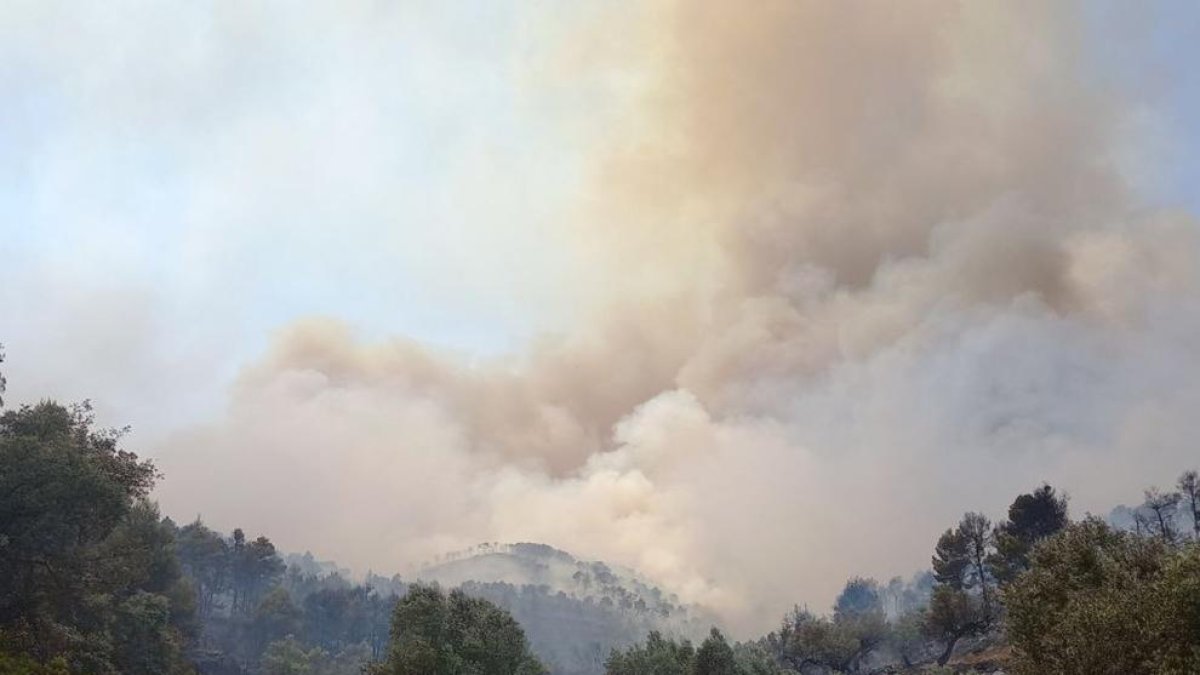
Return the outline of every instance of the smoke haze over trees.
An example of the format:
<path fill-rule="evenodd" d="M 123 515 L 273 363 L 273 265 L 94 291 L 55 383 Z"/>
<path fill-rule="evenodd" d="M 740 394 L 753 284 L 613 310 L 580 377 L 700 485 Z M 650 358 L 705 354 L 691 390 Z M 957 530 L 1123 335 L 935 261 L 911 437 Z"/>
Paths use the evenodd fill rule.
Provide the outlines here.
<path fill-rule="evenodd" d="M 343 565 L 393 569 L 482 541 L 537 541 L 639 570 L 685 599 L 716 608 L 742 631 L 761 631 L 792 594 L 832 601 L 846 567 L 879 577 L 923 564 L 926 543 L 969 494 L 993 511 L 1026 485 L 1074 480 L 1081 507 L 1098 510 L 1123 499 L 1126 475 L 1157 483 L 1188 462 L 1190 413 L 1200 401 L 1191 335 L 1198 319 L 1195 224 L 1189 215 L 1147 202 L 1123 162 L 1143 100 L 1137 89 L 1099 78 L 1078 6 L 916 3 L 892 13 L 864 4 L 779 1 L 727 18 L 725 3 L 655 3 L 539 16 L 528 23 L 520 98 L 529 106 L 576 96 L 578 82 L 593 82 L 601 105 L 568 147 L 578 153 L 572 203 L 556 210 L 546 246 L 571 269 L 542 283 L 573 299 L 570 319 L 500 357 L 467 358 L 414 340 L 358 329 L 334 316 L 291 322 L 239 373 L 217 413 L 146 447 L 173 479 L 159 497 L 172 512 L 205 514 L 214 525 L 269 531 L 286 547 L 338 549 Z M 366 41 L 381 40 L 400 17 L 363 17 L 322 9 Z M 769 512 L 797 513 L 797 536 L 783 539 L 757 522 Z M 877 511 L 903 508 L 905 526 L 862 537 Z M 356 53 L 352 44 L 312 41 L 333 56 Z M 291 22 L 281 29 L 303 40 L 312 26 Z M 861 508 L 824 508 L 853 493 Z M 213 483 L 223 486 L 219 504 L 206 499 Z M 237 39 L 217 29 L 214 45 Z M 264 498 L 286 507 L 256 510 Z M 375 208 L 373 191 L 358 206 Z"/>
<path fill-rule="evenodd" d="M 417 580 L 438 583 L 459 642 L 429 638 L 469 671 L 470 617 L 498 626 L 556 673 L 632 670 L 661 661 L 682 672 L 783 667 L 850 671 L 997 656 L 1016 669 L 1060 668 L 1098 635 L 1113 649 L 1095 657 L 1130 668 L 1187 669 L 1195 539 L 1200 536 L 1200 477 L 1193 417 L 1200 406 L 1200 198 L 1198 6 L 1184 3 L 759 0 L 586 0 L 574 3 L 320 0 L 300 4 L 41 0 L 0 4 L 0 444 L 0 654 L 27 668 L 130 672 L 345 671 L 372 660 L 402 671 L 411 645 L 393 657 L 393 607 Z M 1154 646 L 1121 627 L 1130 617 L 1170 637 Z"/>
<path fill-rule="evenodd" d="M 985 671 L 1009 668 L 1018 673 L 1189 673 L 1200 667 L 1197 618 L 1200 614 L 1200 538 L 1194 525 L 1181 527 L 1179 505 L 1194 498 L 1195 471 L 1184 471 L 1171 492 L 1149 487 L 1141 507 L 1113 509 L 1131 530 L 1089 516 L 1072 523 L 1065 498 L 1048 484 L 1015 498 L 1000 522 L 970 511 L 935 541 L 930 572 L 886 583 L 854 575 L 846 582 L 827 616 L 796 605 L 777 629 L 755 640 L 731 644 L 715 626 L 696 648 L 688 636 L 697 634 L 696 612 L 629 572 L 582 560 L 543 544 L 489 544 L 441 558 L 424 573 L 459 585 L 453 590 L 369 574 L 363 583 L 350 582 L 335 563 L 318 563 L 311 554 L 282 558 L 266 535 L 250 539 L 240 527 L 224 537 L 198 519 L 180 528 L 147 498 L 159 475 L 153 465 L 121 447 L 124 430 L 97 429 L 88 403 L 67 407 L 48 401 L 0 414 L 0 668 L 15 675 L 61 675 L 65 673 L 198 673 L 217 675 L 320 673 L 535 675 L 760 675 L 894 672 L 933 664 Z"/>

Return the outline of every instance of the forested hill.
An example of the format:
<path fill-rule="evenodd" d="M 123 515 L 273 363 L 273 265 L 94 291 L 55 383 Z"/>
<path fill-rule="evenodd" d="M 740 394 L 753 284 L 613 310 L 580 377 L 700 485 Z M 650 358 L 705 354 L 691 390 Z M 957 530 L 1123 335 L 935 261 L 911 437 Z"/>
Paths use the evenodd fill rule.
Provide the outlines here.
<path fill-rule="evenodd" d="M 334 562 L 317 560 L 311 554 L 279 556 L 267 536 L 248 540 L 240 529 L 225 537 L 197 521 L 174 530 L 184 573 L 198 590 L 201 636 L 194 656 L 207 673 L 251 673 L 284 645 L 325 652 L 333 675 L 382 656 L 388 637 L 388 623 L 396 601 L 410 589 L 409 580 L 372 574 L 359 581 Z M 512 614 L 524 630 L 534 654 L 558 675 L 601 675 L 612 650 L 631 646 L 652 631 L 683 639 L 700 637 L 715 620 L 694 607 L 688 607 L 635 574 L 597 561 L 582 561 L 565 552 L 540 543 L 487 544 L 445 556 L 417 572 L 412 580 L 460 589 L 470 596 L 487 600 Z"/>
<path fill-rule="evenodd" d="M 232 673 L 253 672 L 257 664 L 270 657 L 271 644 L 292 635 L 299 648 L 321 649 L 347 668 L 381 656 L 387 641 L 389 617 L 398 597 L 408 592 L 410 581 L 373 574 L 358 582 L 335 562 L 317 560 L 311 554 L 279 556 L 265 536 L 248 542 L 240 529 L 226 537 L 197 521 L 175 530 L 184 571 L 198 589 L 202 636 L 195 656 L 209 672 Z M 611 650 L 630 646 L 652 631 L 679 638 L 699 638 L 715 620 L 640 578 L 636 573 L 595 561 L 585 561 L 541 543 L 484 544 L 445 556 L 417 571 L 412 580 L 439 584 L 491 602 L 511 613 L 523 628 L 535 655 L 558 675 L 600 675 Z"/>
<path fill-rule="evenodd" d="M 604 673 L 604 663 L 612 649 L 640 641 L 650 630 L 685 638 L 700 638 L 715 619 L 699 608 L 682 605 L 676 597 L 640 578 L 636 573 L 595 561 L 581 561 L 568 553 L 543 544 L 519 543 L 515 544 L 488 544 L 450 555 L 416 573 L 419 579 L 461 588 L 470 595 L 484 598 L 511 612 L 525 630 L 534 652 L 555 672 L 564 675 L 587 675 Z"/>

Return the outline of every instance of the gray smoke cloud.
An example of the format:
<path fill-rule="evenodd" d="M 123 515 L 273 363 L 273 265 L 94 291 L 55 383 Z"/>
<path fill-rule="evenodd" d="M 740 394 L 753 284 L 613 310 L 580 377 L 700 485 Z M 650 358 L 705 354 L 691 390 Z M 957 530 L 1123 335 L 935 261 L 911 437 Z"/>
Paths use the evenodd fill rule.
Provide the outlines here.
<path fill-rule="evenodd" d="M 363 340 L 337 319 L 307 320 L 280 331 L 268 353 L 241 373 L 222 419 L 172 436 L 156 453 L 168 477 L 159 492 L 166 510 L 267 533 L 288 548 L 309 547 L 359 568 L 406 569 L 439 553 L 486 541 L 537 541 L 635 568 L 689 600 L 710 606 L 740 633 L 767 629 L 794 602 L 825 607 L 850 574 L 889 576 L 926 566 L 935 535 L 970 508 L 998 514 L 1013 496 L 1045 479 L 1073 494 L 1075 511 L 1104 508 L 1195 463 L 1191 418 L 1200 403 L 1196 223 L 1189 215 L 1148 209 L 1132 188 L 1126 160 L 1137 96 L 1093 76 L 1078 7 L 1067 3 L 880 3 L 767 1 L 736 8 L 722 1 L 662 1 L 545 19 L 561 41 L 546 40 L 528 66 L 526 96 L 568 101 L 590 82 L 607 102 L 589 138 L 586 186 L 561 216 L 562 257 L 575 262 L 560 291 L 581 304 L 575 324 L 503 359 L 469 360 L 401 338 Z"/>

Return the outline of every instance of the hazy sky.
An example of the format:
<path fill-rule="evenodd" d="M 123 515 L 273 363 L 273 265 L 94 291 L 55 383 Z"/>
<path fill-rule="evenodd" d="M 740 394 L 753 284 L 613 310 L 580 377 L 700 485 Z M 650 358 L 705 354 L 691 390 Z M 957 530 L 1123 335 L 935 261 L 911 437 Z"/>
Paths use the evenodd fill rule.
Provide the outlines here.
<path fill-rule="evenodd" d="M 747 627 L 772 624 L 781 605 L 826 602 L 850 574 L 908 574 L 926 561 L 933 536 L 967 508 L 996 514 L 1011 495 L 1049 479 L 1073 493 L 1078 512 L 1126 500 L 1194 463 L 1200 302 L 1195 275 L 1200 143 L 1200 6 L 1193 2 L 976 5 L 943 3 L 673 2 L 66 2 L 18 0 L 0 4 L 0 339 L 7 351 L 8 403 L 93 398 L 104 423 L 133 425 L 130 447 L 158 459 L 167 476 L 159 494 L 168 513 L 247 528 L 362 568 L 399 569 L 423 556 L 488 539 L 534 539 L 635 567 Z M 862 541 L 882 513 L 890 523 L 878 542 Z"/>

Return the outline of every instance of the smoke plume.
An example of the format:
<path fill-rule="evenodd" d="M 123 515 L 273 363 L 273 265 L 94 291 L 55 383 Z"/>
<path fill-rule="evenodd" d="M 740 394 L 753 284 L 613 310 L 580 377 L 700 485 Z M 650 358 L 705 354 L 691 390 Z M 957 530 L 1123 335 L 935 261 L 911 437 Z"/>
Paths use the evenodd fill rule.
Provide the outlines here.
<path fill-rule="evenodd" d="M 555 254 L 573 262 L 557 283 L 565 300 L 578 299 L 576 321 L 503 359 L 470 360 L 404 339 L 365 340 L 337 319 L 312 319 L 282 329 L 265 355 L 241 373 L 221 421 L 173 436 L 158 453 L 166 478 L 160 495 L 167 510 L 266 533 L 288 548 L 310 547 L 343 563 L 389 572 L 481 541 L 536 541 L 633 567 L 689 600 L 711 606 L 741 633 L 769 628 L 792 603 L 825 607 L 848 576 L 905 574 L 926 565 L 935 536 L 968 508 L 998 515 L 1014 495 L 1046 480 L 1074 495 L 1074 513 L 1115 503 L 1195 462 L 1189 421 L 1200 403 L 1196 223 L 1186 215 L 1149 209 L 1133 188 L 1126 159 L 1139 95 L 1098 76 L 1080 8 L 1067 3 L 842 2 L 662 0 L 554 18 L 529 59 L 524 97 L 598 110 L 588 130 L 585 186 L 561 216 Z"/>

